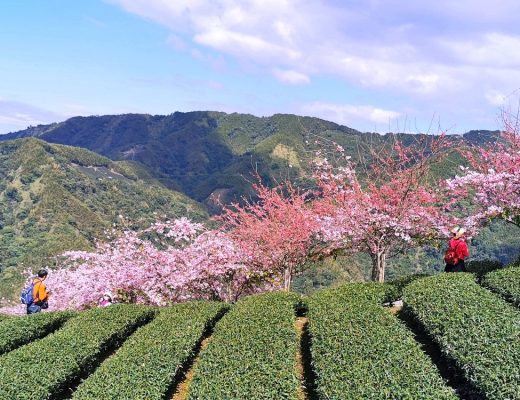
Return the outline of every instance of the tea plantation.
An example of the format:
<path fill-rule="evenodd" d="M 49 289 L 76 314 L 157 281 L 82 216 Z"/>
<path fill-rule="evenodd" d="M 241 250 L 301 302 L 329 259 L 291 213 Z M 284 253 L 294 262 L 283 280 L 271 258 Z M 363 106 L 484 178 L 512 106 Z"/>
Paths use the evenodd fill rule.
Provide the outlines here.
<path fill-rule="evenodd" d="M 411 399 L 520 399 L 520 267 L 512 267 L 477 276 L 469 273 L 443 274 L 427 277 L 419 276 L 385 284 L 350 284 L 320 291 L 309 297 L 280 292 L 249 296 L 232 305 L 215 302 L 189 302 L 162 308 L 133 305 L 118 305 L 81 312 L 46 313 L 25 317 L 0 317 L 0 399 L 40 400 L 47 399 L 158 399 L 230 399 Z M 403 309 L 389 309 L 388 303 L 399 298 L 403 300 Z"/>

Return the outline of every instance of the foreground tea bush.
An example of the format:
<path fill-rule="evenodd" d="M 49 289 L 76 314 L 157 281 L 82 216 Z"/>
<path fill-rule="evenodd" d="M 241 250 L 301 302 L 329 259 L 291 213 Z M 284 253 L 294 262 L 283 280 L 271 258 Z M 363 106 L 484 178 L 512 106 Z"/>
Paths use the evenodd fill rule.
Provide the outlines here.
<path fill-rule="evenodd" d="M 96 309 L 82 313 L 66 322 L 63 328 L 48 336 L 15 350 L 0 357 L 0 399 L 19 400 L 34 400 L 54 398 L 69 387 L 71 383 L 94 368 L 106 352 L 123 340 L 138 326 L 144 324 L 153 317 L 154 313 L 151 309 L 140 306 L 119 306 L 115 305 L 101 309 Z"/>
<path fill-rule="evenodd" d="M 445 354 L 454 361 L 466 378 L 489 399 L 520 399 L 520 312 L 476 283 L 472 274 L 454 273 L 452 274 L 443 274 L 414 282 L 404 290 L 404 300 L 406 309 L 420 322 L 437 343 Z"/>
<path fill-rule="evenodd" d="M 428 276 L 425 274 L 414 274 L 398 278 L 392 281 L 385 283 L 387 289 L 387 293 L 385 301 L 392 302 L 402 298 L 404 288 L 414 281 L 422 278 Z"/>
<path fill-rule="evenodd" d="M 319 292 L 309 300 L 309 330 L 312 338 L 311 351 L 316 378 L 317 392 L 322 399 L 457 399 L 452 389 L 446 386 L 435 367 L 415 341 L 411 332 L 398 320 L 380 305 L 385 296 L 386 285 L 368 284 L 351 284 L 338 288 Z"/>
<path fill-rule="evenodd" d="M 515 266 L 489 273 L 483 277 L 482 284 L 516 305 L 520 307 L 520 266 Z"/>
<path fill-rule="evenodd" d="M 15 317 L 7 319 L 0 324 L 0 354 L 8 352 L 18 347 L 28 343 L 34 340 L 45 336 L 58 328 L 69 318 L 74 314 L 67 312 L 56 312 L 54 313 L 40 313 L 33 315 L 21 317 Z"/>
<path fill-rule="evenodd" d="M 299 386 L 299 379 L 296 372 L 296 354 L 298 347 L 298 338 L 294 327 L 295 317 L 294 310 L 299 297 L 293 294 L 278 292 L 248 297 L 238 302 L 216 325 L 214 334 L 207 348 L 202 351 L 189 392 L 189 399 L 206 399 L 247 400 L 264 399 L 296 399 Z"/>
<path fill-rule="evenodd" d="M 73 399 L 115 399 L 128 400 L 133 399 L 162 400 L 168 391 L 172 382 L 183 366 L 194 354 L 195 349 L 203 334 L 227 308 L 224 304 L 211 302 L 194 302 L 175 305 L 169 308 L 161 310 L 158 316 L 150 323 L 138 329 L 124 344 L 115 355 L 103 363 L 78 389 L 74 394 Z"/>
<path fill-rule="evenodd" d="M 12 317 L 4 314 L 0 314 L 0 323 L 7 320 L 14 318 Z"/>

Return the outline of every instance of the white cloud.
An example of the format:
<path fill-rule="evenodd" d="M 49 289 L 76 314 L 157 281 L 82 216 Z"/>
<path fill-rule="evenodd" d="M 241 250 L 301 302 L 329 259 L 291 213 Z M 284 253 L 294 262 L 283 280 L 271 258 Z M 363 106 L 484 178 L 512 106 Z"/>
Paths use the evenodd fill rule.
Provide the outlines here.
<path fill-rule="evenodd" d="M 2 134 L 26 128 L 32 125 L 44 124 L 63 120 L 64 116 L 47 110 L 24 103 L 3 98 L 0 98 L 0 134 Z"/>
<path fill-rule="evenodd" d="M 175 0 L 106 0 L 128 11 L 168 27 L 174 36 L 187 38 L 184 44 L 197 47 L 199 52 L 205 47 L 226 56 L 230 56 L 241 62 L 257 64 L 262 71 L 285 83 L 296 84 L 308 83 L 316 75 L 341 77 L 352 85 L 403 94 L 415 99 L 436 99 L 440 101 L 448 97 L 461 101 L 461 97 L 478 88 L 480 92 L 477 97 L 489 90 L 511 91 L 520 85 L 518 69 L 520 65 L 520 28 L 516 20 L 520 10 L 520 1 L 505 0 L 491 6 L 484 0 L 463 0 L 456 2 L 449 0 L 403 2 L 399 0 L 354 2 L 283 0 Z M 180 45 L 174 38 L 172 45 Z"/>
<path fill-rule="evenodd" d="M 255 59 L 260 61 L 265 60 L 271 60 L 275 58 L 294 60 L 301 58 L 301 52 L 268 41 L 260 37 L 245 33 L 236 32 L 221 28 L 216 28 L 194 35 L 194 41 L 200 44 L 206 45 L 220 51 L 242 57 L 247 56 L 248 58 Z"/>
<path fill-rule="evenodd" d="M 402 114 L 398 112 L 383 109 L 369 105 L 333 104 L 335 103 L 317 102 L 302 105 L 301 111 L 309 115 L 318 117 L 336 122 L 343 125 L 348 125 L 352 126 L 353 121 L 360 120 L 368 121 L 381 124 L 390 124 Z"/>
<path fill-rule="evenodd" d="M 273 69 L 273 75 L 281 82 L 293 85 L 297 85 L 306 84 L 310 83 L 310 78 L 306 74 L 293 70 L 287 70 Z"/>
<path fill-rule="evenodd" d="M 492 105 L 495 106 L 500 107 L 504 105 L 506 101 L 506 96 L 501 93 L 500 92 L 491 90 L 492 91 L 488 91 L 485 95 L 486 100 Z"/>
<path fill-rule="evenodd" d="M 520 35 L 508 35 L 495 32 L 483 34 L 469 40 L 458 40 L 448 39 L 444 42 L 444 46 L 457 58 L 462 62 L 482 66 L 498 68 L 516 68 L 520 67 Z"/>

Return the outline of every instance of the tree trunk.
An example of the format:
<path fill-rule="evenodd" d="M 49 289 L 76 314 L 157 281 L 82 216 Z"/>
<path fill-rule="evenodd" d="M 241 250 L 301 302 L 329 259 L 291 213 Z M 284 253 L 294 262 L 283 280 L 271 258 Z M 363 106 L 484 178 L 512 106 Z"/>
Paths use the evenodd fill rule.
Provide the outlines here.
<path fill-rule="evenodd" d="M 284 291 L 290 291 L 292 280 L 292 270 L 290 267 L 286 267 L 284 270 Z"/>
<path fill-rule="evenodd" d="M 384 282 L 385 277 L 386 261 L 386 251 L 383 250 L 371 255 L 372 261 L 372 281 L 379 282 Z"/>

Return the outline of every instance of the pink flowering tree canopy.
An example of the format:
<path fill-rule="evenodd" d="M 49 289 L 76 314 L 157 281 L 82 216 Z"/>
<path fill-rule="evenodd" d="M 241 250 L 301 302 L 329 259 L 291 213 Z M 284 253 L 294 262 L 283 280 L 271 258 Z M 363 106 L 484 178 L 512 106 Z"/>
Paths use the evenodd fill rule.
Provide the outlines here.
<path fill-rule="evenodd" d="M 387 259 L 422 241 L 439 237 L 439 233 L 447 234 L 448 220 L 443 211 L 445 200 L 428 172 L 431 164 L 441 158 L 447 146 L 444 136 L 440 136 L 427 143 L 416 143 L 406 147 L 395 137 L 392 145 L 379 153 L 372 152 L 372 167 L 365 171 L 365 178 L 362 182 L 358 177 L 356 166 L 340 146 L 335 145 L 333 158 L 336 162 L 332 162 L 321 152 L 317 153 L 315 177 L 321 190 L 321 198 L 315 202 L 314 209 L 319 218 L 323 240 L 331 242 L 335 248 L 356 252 L 361 251 L 370 255 L 372 262 L 372 280 L 380 282 L 384 281 Z"/>
<path fill-rule="evenodd" d="M 259 290 L 264 286 L 254 281 L 252 273 L 242 261 L 242 257 L 233 241 L 223 232 L 206 230 L 201 224 L 193 223 L 185 217 L 174 221 L 158 222 L 141 232 L 126 231 L 112 241 L 98 244 L 94 252 L 69 252 L 64 254 L 65 259 L 62 267 L 50 272 L 46 283 L 52 290 L 52 308 L 57 310 L 70 308 L 81 309 L 95 305 L 103 293 L 109 292 L 116 297 L 117 301 L 158 305 L 166 305 L 171 303 L 193 299 L 215 299 L 231 302 L 241 296 Z"/>
<path fill-rule="evenodd" d="M 270 189 L 261 183 L 254 185 L 258 199 L 254 201 L 244 200 L 244 204 L 234 204 L 225 208 L 223 213 L 218 219 L 223 222 L 223 229 L 231 238 L 244 257 L 244 263 L 248 265 L 249 269 L 260 273 L 274 285 L 283 287 L 284 290 L 290 290 L 294 275 L 298 273 L 312 253 L 316 251 L 316 234 L 318 230 L 318 222 L 309 203 L 309 193 L 297 189 L 289 182 L 284 182 Z"/>
<path fill-rule="evenodd" d="M 462 168 L 463 174 L 452 179 L 447 182 L 449 188 L 460 196 L 469 198 L 477 208 L 472 217 L 473 223 L 478 224 L 494 218 L 499 218 L 520 227 L 520 139 L 518 119 L 515 124 L 505 122 L 505 129 L 501 134 L 497 141 L 489 145 L 465 152 L 470 162 L 470 167 Z"/>

